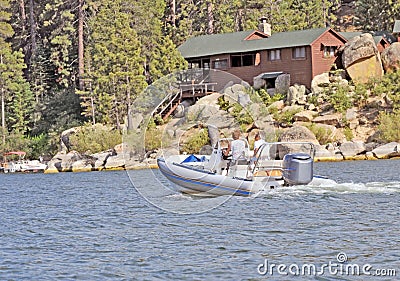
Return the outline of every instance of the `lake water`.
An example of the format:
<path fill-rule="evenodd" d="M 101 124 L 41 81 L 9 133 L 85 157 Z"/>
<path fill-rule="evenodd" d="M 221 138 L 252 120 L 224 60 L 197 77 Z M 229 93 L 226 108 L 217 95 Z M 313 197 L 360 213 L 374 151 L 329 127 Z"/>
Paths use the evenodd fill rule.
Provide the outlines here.
<path fill-rule="evenodd" d="M 305 187 L 276 189 L 254 198 L 228 197 L 197 199 L 177 194 L 169 189 L 169 182 L 156 170 L 47 174 L 0 174 L 0 280 L 293 280 L 398 280 L 400 275 L 400 160 L 326 163 L 315 163 L 315 169 L 318 174 L 330 176 L 339 183 L 313 188 Z"/>

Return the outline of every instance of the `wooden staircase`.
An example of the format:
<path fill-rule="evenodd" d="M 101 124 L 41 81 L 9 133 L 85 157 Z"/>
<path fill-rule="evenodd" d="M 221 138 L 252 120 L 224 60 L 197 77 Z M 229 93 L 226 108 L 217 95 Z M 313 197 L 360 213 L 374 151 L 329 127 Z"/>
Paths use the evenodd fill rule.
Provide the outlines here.
<path fill-rule="evenodd" d="M 165 121 L 176 109 L 180 103 L 182 98 L 182 92 L 183 91 L 179 90 L 176 92 L 172 92 L 168 93 L 166 97 L 161 101 L 155 109 L 152 114 L 153 117 L 157 115 L 161 117 Z"/>
<path fill-rule="evenodd" d="M 164 99 L 158 104 L 152 113 L 152 117 L 159 116 L 164 120 L 165 120 L 174 112 L 181 102 L 185 99 L 191 99 L 194 101 L 214 91 L 214 86 L 217 83 L 212 83 L 210 80 L 209 70 L 199 69 L 189 69 L 175 75 L 176 81 L 175 83 L 169 85 L 168 92 Z"/>

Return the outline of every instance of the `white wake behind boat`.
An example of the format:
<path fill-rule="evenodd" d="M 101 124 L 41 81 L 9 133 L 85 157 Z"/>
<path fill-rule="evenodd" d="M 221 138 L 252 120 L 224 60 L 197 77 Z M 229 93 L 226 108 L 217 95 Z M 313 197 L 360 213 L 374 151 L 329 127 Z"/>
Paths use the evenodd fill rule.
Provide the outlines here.
<path fill-rule="evenodd" d="M 233 163 L 230 159 L 223 156 L 224 144 L 232 139 L 221 139 L 217 144 L 210 156 L 180 155 L 176 155 L 165 158 L 159 158 L 157 162 L 161 173 L 174 184 L 177 191 L 196 196 L 215 196 L 228 195 L 253 196 L 263 191 L 278 188 L 284 186 L 306 185 L 312 183 L 316 183 L 320 184 L 325 181 L 332 181 L 323 177 L 313 175 L 313 160 L 315 149 L 313 143 L 303 142 L 284 142 L 266 143 L 260 147 L 256 156 L 251 158 L 249 157 L 250 153 L 249 146 L 246 140 L 247 150 L 246 157 Z"/>

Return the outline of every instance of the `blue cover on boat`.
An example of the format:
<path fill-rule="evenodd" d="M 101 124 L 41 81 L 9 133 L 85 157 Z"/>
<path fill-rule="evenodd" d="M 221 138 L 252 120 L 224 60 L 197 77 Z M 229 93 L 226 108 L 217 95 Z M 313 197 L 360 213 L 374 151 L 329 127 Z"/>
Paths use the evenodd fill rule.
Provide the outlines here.
<path fill-rule="evenodd" d="M 203 156 L 200 158 L 192 154 L 190 155 L 180 163 L 195 162 L 203 162 L 207 159 L 205 158 L 207 157 Z"/>

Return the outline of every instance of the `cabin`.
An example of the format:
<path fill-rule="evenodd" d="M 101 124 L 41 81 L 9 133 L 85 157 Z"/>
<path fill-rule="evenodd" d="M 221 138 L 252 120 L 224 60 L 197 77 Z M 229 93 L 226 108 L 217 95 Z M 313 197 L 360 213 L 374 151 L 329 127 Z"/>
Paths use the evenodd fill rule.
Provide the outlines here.
<path fill-rule="evenodd" d="M 348 41 L 344 36 L 330 28 L 321 28 L 270 34 L 270 25 L 263 20 L 258 31 L 254 30 L 220 34 L 204 35 L 190 38 L 177 48 L 189 64 L 189 68 L 217 69 L 225 71 L 238 77 L 252 85 L 255 77 L 260 77 L 273 87 L 275 79 L 282 74 L 290 74 L 290 85 L 301 84 L 310 89 L 312 78 L 331 69 L 337 57 L 336 51 Z"/>

